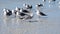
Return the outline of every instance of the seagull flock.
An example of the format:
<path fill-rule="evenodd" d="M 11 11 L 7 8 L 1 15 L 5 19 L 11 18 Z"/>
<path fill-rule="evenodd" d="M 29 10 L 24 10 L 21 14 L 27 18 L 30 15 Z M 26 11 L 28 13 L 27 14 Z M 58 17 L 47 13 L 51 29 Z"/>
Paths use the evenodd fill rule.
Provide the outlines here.
<path fill-rule="evenodd" d="M 14 15 L 14 16 L 19 18 L 20 19 L 32 19 L 34 15 L 34 13 L 30 11 L 33 7 L 32 5 L 27 4 L 23 4 L 23 7 L 25 8 L 19 8 L 17 7 L 13 10 L 8 9 L 4 8 L 3 10 L 4 14 L 3 12 L 4 16 L 9 16 Z M 36 13 L 36 15 L 40 17 L 41 16 L 47 16 L 45 13 L 41 12 L 39 8 L 43 7 L 43 4 L 39 4 L 41 3 L 37 4 L 36 3 L 36 8 L 38 8 L 35 13 Z M 42 0 L 45 2 L 47 0 Z M 55 1 L 57 0 L 52 0 Z"/>

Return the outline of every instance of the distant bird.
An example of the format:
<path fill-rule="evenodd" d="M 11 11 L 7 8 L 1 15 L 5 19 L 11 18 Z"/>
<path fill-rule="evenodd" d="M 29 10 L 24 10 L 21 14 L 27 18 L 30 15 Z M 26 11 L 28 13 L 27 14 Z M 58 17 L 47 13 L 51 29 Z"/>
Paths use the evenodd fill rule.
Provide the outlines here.
<path fill-rule="evenodd" d="M 20 12 L 27 14 L 31 16 L 33 16 L 33 12 L 30 11 L 25 9 L 21 9 Z"/>
<path fill-rule="evenodd" d="M 20 9 L 20 12 L 16 12 L 18 13 L 16 14 L 22 18 L 27 19 L 32 18 L 33 14 L 27 10 L 23 9 Z"/>
<path fill-rule="evenodd" d="M 39 16 L 48 16 L 42 12 L 38 10 L 37 9 L 36 14 Z"/>
<path fill-rule="evenodd" d="M 4 15 L 8 16 L 12 15 L 12 11 L 8 9 L 4 8 L 6 9 L 3 9 L 4 13 Z"/>
<path fill-rule="evenodd" d="M 32 5 L 24 4 L 22 5 L 27 9 L 32 9 Z"/>
<path fill-rule="evenodd" d="M 16 7 L 13 11 L 12 9 L 12 14 L 15 15 L 16 18 L 17 12 L 20 12 L 20 8 Z"/>
<path fill-rule="evenodd" d="M 21 19 L 25 19 L 29 17 L 30 15 L 27 14 L 22 12 L 17 12 L 17 17 L 19 17 Z"/>

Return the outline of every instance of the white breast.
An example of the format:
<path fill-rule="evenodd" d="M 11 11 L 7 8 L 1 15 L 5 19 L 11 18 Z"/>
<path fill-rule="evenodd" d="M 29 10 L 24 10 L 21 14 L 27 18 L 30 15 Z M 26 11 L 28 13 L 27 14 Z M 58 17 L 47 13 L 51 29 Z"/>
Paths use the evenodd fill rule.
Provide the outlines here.
<path fill-rule="evenodd" d="M 3 8 L 4 15 L 6 15 L 6 11 L 8 10 L 4 9 Z"/>
<path fill-rule="evenodd" d="M 4 15 L 6 15 L 6 11 L 4 11 Z"/>

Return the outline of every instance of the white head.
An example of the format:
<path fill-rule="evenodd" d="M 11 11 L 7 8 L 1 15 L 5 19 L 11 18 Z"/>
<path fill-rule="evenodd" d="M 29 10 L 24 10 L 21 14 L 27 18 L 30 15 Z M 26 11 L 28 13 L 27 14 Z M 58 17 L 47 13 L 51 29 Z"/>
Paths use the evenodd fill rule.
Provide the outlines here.
<path fill-rule="evenodd" d="M 8 9 L 4 8 L 3 11 L 6 11 Z"/>
<path fill-rule="evenodd" d="M 18 8 L 17 6 L 15 10 L 18 10 Z"/>
<path fill-rule="evenodd" d="M 23 4 L 23 5 L 26 9 L 28 6 L 27 4 Z"/>
<path fill-rule="evenodd" d="M 38 7 L 39 4 L 40 6 L 40 3 L 39 3 L 35 5 L 37 6 L 36 7 Z"/>

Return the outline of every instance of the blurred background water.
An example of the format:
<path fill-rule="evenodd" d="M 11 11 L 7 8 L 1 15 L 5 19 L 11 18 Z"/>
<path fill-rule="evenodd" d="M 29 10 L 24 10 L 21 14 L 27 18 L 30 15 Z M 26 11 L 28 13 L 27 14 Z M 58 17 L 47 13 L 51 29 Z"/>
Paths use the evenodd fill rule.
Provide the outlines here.
<path fill-rule="evenodd" d="M 60 0 L 56 0 L 56 2 L 50 2 L 52 3 L 47 2 L 50 0 L 46 0 L 46 2 L 44 2 L 41 0 L 0 0 L 0 34 L 60 34 Z M 27 21 L 23 21 L 19 19 L 9 17 L 7 18 L 3 18 L 3 13 L 2 9 L 6 8 L 11 9 L 9 10 L 15 9 L 16 6 L 20 8 L 24 7 L 22 6 L 24 3 L 31 4 L 33 7 L 32 11 L 34 12 L 34 16 L 33 19 L 29 19 L 33 22 L 29 22 L 29 20 Z M 45 17 L 37 18 L 37 15 L 35 13 L 35 6 L 37 3 L 41 3 L 45 5 L 44 6 L 42 9 L 42 13 L 43 12 L 48 15 Z M 38 20 L 37 21 L 37 19 L 38 19 Z"/>

